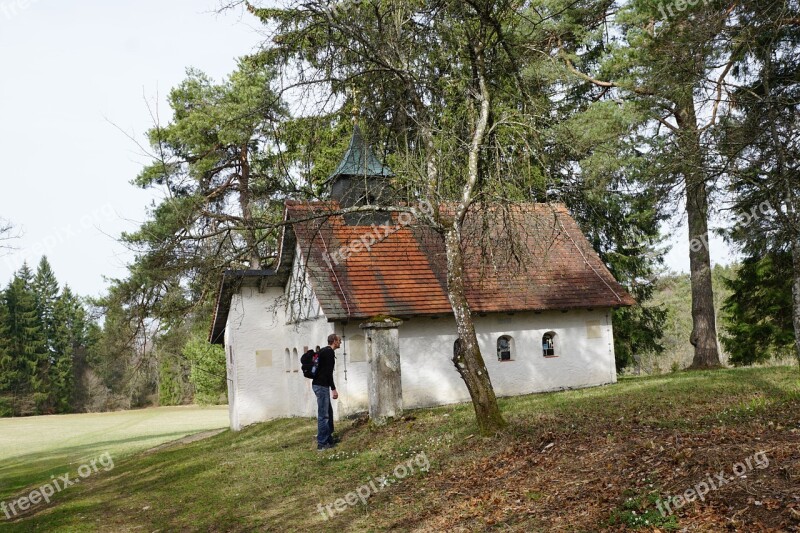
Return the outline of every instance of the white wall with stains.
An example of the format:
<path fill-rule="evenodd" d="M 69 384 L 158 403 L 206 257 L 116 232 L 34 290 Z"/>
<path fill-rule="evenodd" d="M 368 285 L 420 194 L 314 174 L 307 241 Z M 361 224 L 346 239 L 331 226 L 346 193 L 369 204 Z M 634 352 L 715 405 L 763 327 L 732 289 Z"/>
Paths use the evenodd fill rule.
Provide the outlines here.
<path fill-rule="evenodd" d="M 344 325 L 328 323 L 324 315 L 298 323 L 287 323 L 283 289 L 268 287 L 264 293 L 253 287 L 244 287 L 232 299 L 225 335 L 231 427 L 236 430 L 253 423 L 281 417 L 316 416 L 316 405 L 310 382 L 300 371 L 299 357 L 307 347 L 324 346 L 329 333 L 334 331 L 345 339 L 337 354 L 335 380 L 340 396 L 334 403 L 335 418 L 367 411 L 367 363 L 363 347 L 363 332 L 354 321 Z M 589 310 L 506 313 L 475 315 L 476 330 L 485 362 L 497 395 L 506 396 L 615 383 L 616 378 L 610 309 Z M 467 389 L 451 361 L 456 328 L 452 317 L 435 319 L 418 317 L 404 320 L 399 330 L 403 403 L 405 409 L 469 401 Z M 512 338 L 512 361 L 498 361 L 497 340 L 503 334 Z M 543 356 L 542 335 L 555 332 L 555 357 Z"/>

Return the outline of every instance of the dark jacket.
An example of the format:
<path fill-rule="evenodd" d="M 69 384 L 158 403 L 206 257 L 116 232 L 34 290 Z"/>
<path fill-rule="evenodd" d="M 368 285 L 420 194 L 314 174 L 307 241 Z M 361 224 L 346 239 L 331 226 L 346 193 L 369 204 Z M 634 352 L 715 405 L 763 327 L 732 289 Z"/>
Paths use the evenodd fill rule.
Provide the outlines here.
<path fill-rule="evenodd" d="M 320 350 L 319 355 L 319 364 L 316 377 L 312 380 L 312 384 L 329 387 L 333 390 L 336 390 L 333 377 L 335 362 L 335 355 L 334 351 L 329 345 Z"/>

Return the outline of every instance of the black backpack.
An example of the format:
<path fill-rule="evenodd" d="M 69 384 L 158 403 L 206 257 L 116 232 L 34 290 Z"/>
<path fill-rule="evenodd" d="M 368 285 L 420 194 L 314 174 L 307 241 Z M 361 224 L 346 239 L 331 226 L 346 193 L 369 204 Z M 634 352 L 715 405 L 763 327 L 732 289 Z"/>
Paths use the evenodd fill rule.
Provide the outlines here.
<path fill-rule="evenodd" d="M 314 350 L 309 350 L 301 356 L 300 360 L 302 373 L 307 379 L 314 379 L 317 373 L 319 364 L 319 353 Z"/>

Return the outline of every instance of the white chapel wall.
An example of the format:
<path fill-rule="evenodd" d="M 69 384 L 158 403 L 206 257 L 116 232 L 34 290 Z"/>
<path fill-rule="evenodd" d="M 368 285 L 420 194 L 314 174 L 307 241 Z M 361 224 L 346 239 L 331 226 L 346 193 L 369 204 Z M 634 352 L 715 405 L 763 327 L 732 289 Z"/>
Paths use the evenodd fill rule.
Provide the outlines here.
<path fill-rule="evenodd" d="M 341 397 L 334 402 L 335 418 L 367 411 L 367 390 L 367 362 L 363 354 L 363 332 L 354 320 L 345 325 L 328 323 L 324 316 L 295 323 L 287 323 L 282 288 L 269 288 L 262 294 L 254 287 L 245 287 L 232 299 L 226 332 L 226 355 L 232 350 L 235 369 L 228 374 L 236 379 L 231 408 L 231 424 L 234 430 L 259 421 L 292 416 L 316 416 L 316 405 L 310 382 L 299 370 L 299 357 L 306 347 L 325 346 L 328 333 L 335 332 L 344 338 L 343 347 L 337 353 L 335 380 Z M 498 397 L 604 384 L 616 382 L 610 310 L 581 310 L 564 313 L 558 311 L 490 314 L 486 316 L 475 316 L 477 334 L 488 370 Z M 411 408 L 469 401 L 467 390 L 451 361 L 456 326 L 452 318 L 412 318 L 399 327 L 404 407 Z M 497 340 L 502 334 L 512 338 L 512 361 L 498 361 Z M 555 357 L 543 357 L 542 336 L 547 332 L 555 332 Z"/>

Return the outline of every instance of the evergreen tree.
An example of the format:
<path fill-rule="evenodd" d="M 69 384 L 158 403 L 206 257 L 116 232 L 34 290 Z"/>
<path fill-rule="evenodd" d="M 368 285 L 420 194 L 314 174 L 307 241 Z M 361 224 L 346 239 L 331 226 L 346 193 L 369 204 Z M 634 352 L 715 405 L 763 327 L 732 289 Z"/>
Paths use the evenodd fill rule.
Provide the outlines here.
<path fill-rule="evenodd" d="M 11 355 L 10 349 L 9 330 L 9 316 L 6 301 L 6 295 L 4 290 L 0 292 L 0 394 L 14 390 L 16 384 L 20 374 L 14 366 L 14 360 Z"/>
<path fill-rule="evenodd" d="M 46 341 L 48 353 L 52 363 L 56 356 L 53 344 L 56 326 L 54 317 L 56 304 L 59 294 L 59 284 L 46 256 L 42 256 L 31 284 L 34 293 L 37 311 L 38 315 Z"/>
<path fill-rule="evenodd" d="M 282 213 L 281 205 L 272 203 L 272 196 L 283 187 L 284 163 L 275 148 L 275 122 L 282 113 L 279 97 L 270 91 L 271 69 L 242 60 L 236 71 L 219 84 L 201 72 L 189 69 L 185 80 L 170 91 L 169 100 L 174 116 L 169 124 L 154 126 L 148 133 L 150 143 L 158 157 L 139 174 L 134 183 L 143 188 L 165 188 L 168 192 L 166 200 L 152 208 L 149 218 L 138 231 L 121 236 L 125 242 L 141 251 L 121 289 L 130 289 L 130 302 L 143 301 L 146 306 L 128 305 L 129 312 L 143 311 L 145 315 L 132 318 L 157 318 L 165 322 L 182 321 L 198 301 L 204 299 L 216 289 L 218 272 L 231 266 L 259 269 L 264 258 L 276 256 L 275 234 L 262 231 L 264 214 L 279 219 Z"/>
<path fill-rule="evenodd" d="M 147 295 L 135 298 L 137 288 L 129 280 L 123 281 L 113 280 L 107 294 L 93 302 L 104 318 L 102 330 L 97 337 L 97 342 L 90 344 L 88 354 L 90 367 L 99 378 L 106 390 L 117 399 L 148 396 L 151 390 L 139 391 L 133 389 L 140 386 L 148 388 L 151 380 L 155 381 L 154 376 L 134 376 L 137 372 L 142 373 L 148 371 L 151 365 L 142 364 L 143 358 L 149 354 L 144 351 L 149 349 L 149 337 L 146 332 L 147 324 L 139 319 L 148 315 Z M 137 303 L 141 308 L 131 309 Z M 90 334 L 98 333 L 90 330 Z"/>
<path fill-rule="evenodd" d="M 75 374 L 76 359 L 87 350 L 88 338 L 86 313 L 80 301 L 69 288 L 66 286 L 54 304 L 54 327 L 53 336 L 50 341 L 53 348 L 53 363 L 50 370 L 51 392 L 51 399 L 53 404 L 58 412 L 68 412 L 72 410 L 73 403 L 75 396 Z"/>
<path fill-rule="evenodd" d="M 734 293 L 727 299 L 723 307 L 723 317 L 726 333 L 721 340 L 730 357 L 730 362 L 737 366 L 750 365 L 793 354 L 795 341 L 792 319 L 792 261 L 791 252 L 769 252 L 765 257 L 745 259 L 734 278 L 725 282 Z"/>
<path fill-rule="evenodd" d="M 668 0 L 660 4 L 651 0 L 611 1 L 594 3 L 569 2 L 557 39 L 559 45 L 555 55 L 561 59 L 572 76 L 591 85 L 586 97 L 599 105 L 635 109 L 643 118 L 624 134 L 650 162 L 647 172 L 660 192 L 660 207 L 678 214 L 677 205 L 685 206 L 688 221 L 693 327 L 689 340 L 694 347 L 693 368 L 712 368 L 720 365 L 717 339 L 710 257 L 708 245 L 710 202 L 720 175 L 716 139 L 719 118 L 732 112 L 729 85 L 743 43 L 731 38 L 738 20 L 725 3 L 717 1 L 672 3 Z M 586 19 L 585 10 L 590 10 L 594 15 Z"/>
<path fill-rule="evenodd" d="M 226 378 L 226 366 L 224 349 L 220 346 L 209 344 L 203 335 L 194 335 L 184 347 L 184 355 L 191 363 L 191 370 L 190 379 L 195 388 L 195 402 L 202 404 L 217 404 L 224 401 L 227 383 Z"/>
<path fill-rule="evenodd" d="M 38 413 L 49 410 L 48 377 L 50 363 L 47 351 L 47 344 L 36 303 L 36 296 L 32 287 L 33 276 L 26 263 L 16 274 L 6 291 L 6 304 L 8 312 L 8 333 L 13 381 L 12 387 L 16 400 L 21 395 L 30 393 Z"/>
<path fill-rule="evenodd" d="M 155 351 L 158 361 L 158 397 L 159 405 L 178 405 L 192 400 L 192 386 L 189 380 L 190 363 L 182 353 L 189 338 L 186 324 L 180 324 L 172 327 L 167 331 L 155 339 Z"/>
<path fill-rule="evenodd" d="M 769 323 L 775 326 L 774 336 L 767 334 L 767 344 L 783 345 L 782 333 L 787 313 L 793 316 L 796 355 L 800 364 L 800 178 L 800 75 L 800 4 L 796 1 L 769 1 L 756 0 L 736 5 L 734 13 L 739 21 L 739 38 L 743 44 L 734 70 L 737 84 L 730 89 L 737 104 L 736 112 L 724 122 L 722 154 L 730 175 L 730 191 L 733 196 L 732 209 L 737 217 L 729 236 L 744 252 L 747 258 L 737 292 L 747 300 L 731 303 L 732 318 L 759 317 L 757 324 Z M 794 297 L 787 301 L 782 298 L 768 300 L 772 294 L 787 278 L 793 281 L 784 288 Z M 766 283 L 762 294 L 753 285 L 758 279 Z M 786 270 L 786 256 L 791 257 L 791 268 Z M 747 332 L 748 324 L 740 324 L 740 329 Z"/>
<path fill-rule="evenodd" d="M 14 414 L 69 412 L 75 409 L 77 398 L 76 384 L 80 373 L 86 370 L 88 363 L 87 356 L 97 338 L 98 327 L 89 317 L 82 301 L 66 285 L 59 295 L 57 280 L 46 258 L 42 258 L 34 276 L 26 264 L 16 273 L 7 288 L 0 292 L 0 394 L 13 403 L 11 410 Z M 0 408 L 5 413 L 7 409 Z"/>

